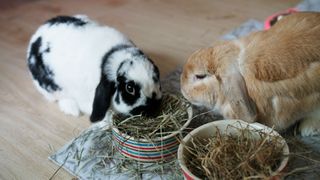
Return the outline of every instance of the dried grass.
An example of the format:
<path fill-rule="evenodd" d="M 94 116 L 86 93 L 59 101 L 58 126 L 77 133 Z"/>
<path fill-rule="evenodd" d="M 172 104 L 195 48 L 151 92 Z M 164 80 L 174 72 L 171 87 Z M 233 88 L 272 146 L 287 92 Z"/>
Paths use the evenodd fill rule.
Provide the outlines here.
<path fill-rule="evenodd" d="M 261 130 L 255 130 L 253 131 L 248 128 L 241 129 L 236 127 L 231 127 L 237 129 L 239 135 L 237 136 L 229 134 L 222 134 L 218 129 L 213 137 L 205 139 L 200 139 L 194 138 L 190 146 L 185 146 L 189 155 L 185 157 L 186 162 L 188 169 L 190 169 L 193 174 L 203 179 L 241 179 L 266 178 L 274 175 L 273 173 L 278 167 L 281 161 L 284 157 L 283 152 L 283 144 L 280 137 L 272 135 Z"/>
<path fill-rule="evenodd" d="M 165 94 L 161 103 L 159 112 L 157 113 L 155 117 L 148 117 L 140 115 L 133 116 L 129 117 L 124 117 L 120 115 L 114 115 L 113 121 L 113 125 L 119 129 L 119 131 L 123 132 L 132 137 L 139 139 L 141 138 L 146 139 L 153 139 L 166 136 L 171 134 L 180 130 L 185 123 L 187 122 L 188 118 L 188 114 L 187 109 L 191 106 L 185 99 L 180 96 Z"/>

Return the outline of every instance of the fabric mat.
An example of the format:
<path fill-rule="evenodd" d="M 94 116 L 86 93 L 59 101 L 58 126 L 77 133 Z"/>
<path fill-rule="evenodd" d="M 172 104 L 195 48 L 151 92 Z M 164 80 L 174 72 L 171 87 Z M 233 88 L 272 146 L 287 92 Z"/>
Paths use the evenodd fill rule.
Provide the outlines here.
<path fill-rule="evenodd" d="M 66 170 L 80 179 L 115 179 L 119 180 L 126 179 L 184 179 L 180 171 L 177 159 L 167 164 L 143 163 L 136 162 L 134 163 L 128 161 L 119 154 L 114 148 L 112 141 L 110 130 L 107 130 L 104 121 L 91 126 L 77 137 L 72 140 L 49 157 L 50 160 Z M 290 151 L 298 154 L 302 152 L 309 152 L 303 155 L 311 159 L 302 158 L 298 156 L 290 157 L 289 163 L 286 169 L 287 172 L 300 167 L 311 166 L 316 163 L 320 164 L 320 136 L 310 137 L 301 137 L 298 135 L 293 135 L 294 127 L 283 135 L 289 143 Z M 263 29 L 263 22 L 251 19 L 229 33 L 223 36 L 222 39 L 231 40 L 248 34 L 251 32 Z M 180 94 L 179 79 L 181 68 L 178 68 L 161 81 L 163 90 L 171 93 Z M 320 167 L 314 168 L 290 175 L 285 179 L 320 179 Z M 320 0 L 306 0 L 295 6 L 301 11 L 320 11 Z M 222 119 L 212 114 L 206 114 L 193 120 L 189 127 L 194 128 L 211 121 Z M 207 110 L 194 107 L 194 114 L 198 114 Z"/>

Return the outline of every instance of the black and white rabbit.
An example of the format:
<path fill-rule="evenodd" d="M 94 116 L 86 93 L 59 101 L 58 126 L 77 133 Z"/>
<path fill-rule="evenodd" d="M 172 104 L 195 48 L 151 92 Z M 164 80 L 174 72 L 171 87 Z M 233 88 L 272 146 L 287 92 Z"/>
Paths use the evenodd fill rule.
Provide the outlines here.
<path fill-rule="evenodd" d="M 28 66 L 33 77 L 34 83 L 39 91 L 50 101 L 57 101 L 61 110 L 66 113 L 77 116 L 81 113 L 89 114 L 92 122 L 100 121 L 106 116 L 106 112 L 111 109 L 116 112 L 128 115 L 132 115 L 142 113 L 151 114 L 160 103 L 162 96 L 159 77 L 159 71 L 156 65 L 124 35 L 115 29 L 106 26 L 102 26 L 83 15 L 77 15 L 75 16 L 59 16 L 49 20 L 39 28 L 31 38 L 28 49 Z"/>

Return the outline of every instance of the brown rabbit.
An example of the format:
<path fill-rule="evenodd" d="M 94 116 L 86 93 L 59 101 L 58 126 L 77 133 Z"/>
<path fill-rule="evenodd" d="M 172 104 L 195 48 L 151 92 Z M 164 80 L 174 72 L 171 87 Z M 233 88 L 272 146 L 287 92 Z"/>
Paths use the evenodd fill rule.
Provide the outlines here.
<path fill-rule="evenodd" d="M 181 90 L 183 94 L 188 100 L 194 104 L 209 107 L 226 118 L 231 119 L 240 119 L 250 122 L 259 122 L 275 128 L 277 130 L 284 130 L 298 121 L 301 121 L 299 128 L 303 136 L 320 134 L 320 13 L 295 13 L 284 18 L 268 30 L 254 33 L 246 37 L 232 41 L 221 42 L 212 47 L 201 49 L 191 55 L 184 67 L 181 77 Z"/>

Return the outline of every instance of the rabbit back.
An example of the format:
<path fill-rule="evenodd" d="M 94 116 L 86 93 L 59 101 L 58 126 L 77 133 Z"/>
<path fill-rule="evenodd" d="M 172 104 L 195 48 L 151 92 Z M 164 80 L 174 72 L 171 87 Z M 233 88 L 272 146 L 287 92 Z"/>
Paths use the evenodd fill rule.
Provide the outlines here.
<path fill-rule="evenodd" d="M 297 13 L 285 17 L 276 24 L 269 30 L 255 33 L 240 40 L 240 49 L 245 49 L 239 59 L 240 69 L 247 83 L 246 84 L 250 97 L 254 99 L 256 106 L 259 111 L 257 119 L 271 126 L 276 125 L 277 129 L 284 129 L 295 123 L 295 122 L 320 108 L 320 22 L 320 13 Z"/>
<path fill-rule="evenodd" d="M 74 112 L 65 112 L 69 114 L 77 115 L 81 112 L 86 114 L 90 114 L 92 110 L 92 103 L 94 96 L 95 89 L 100 80 L 101 72 L 101 66 L 104 54 L 118 44 L 126 44 L 131 45 L 131 42 L 122 34 L 116 30 L 106 26 L 102 26 L 84 16 L 59 16 L 48 21 L 40 27 L 31 38 L 28 49 L 28 66 L 33 77 L 34 83 L 39 91 L 49 100 L 65 102 L 60 100 L 66 99 L 70 107 L 70 100 L 72 100 L 71 104 L 76 107 Z M 61 109 L 65 105 L 59 103 Z"/>

